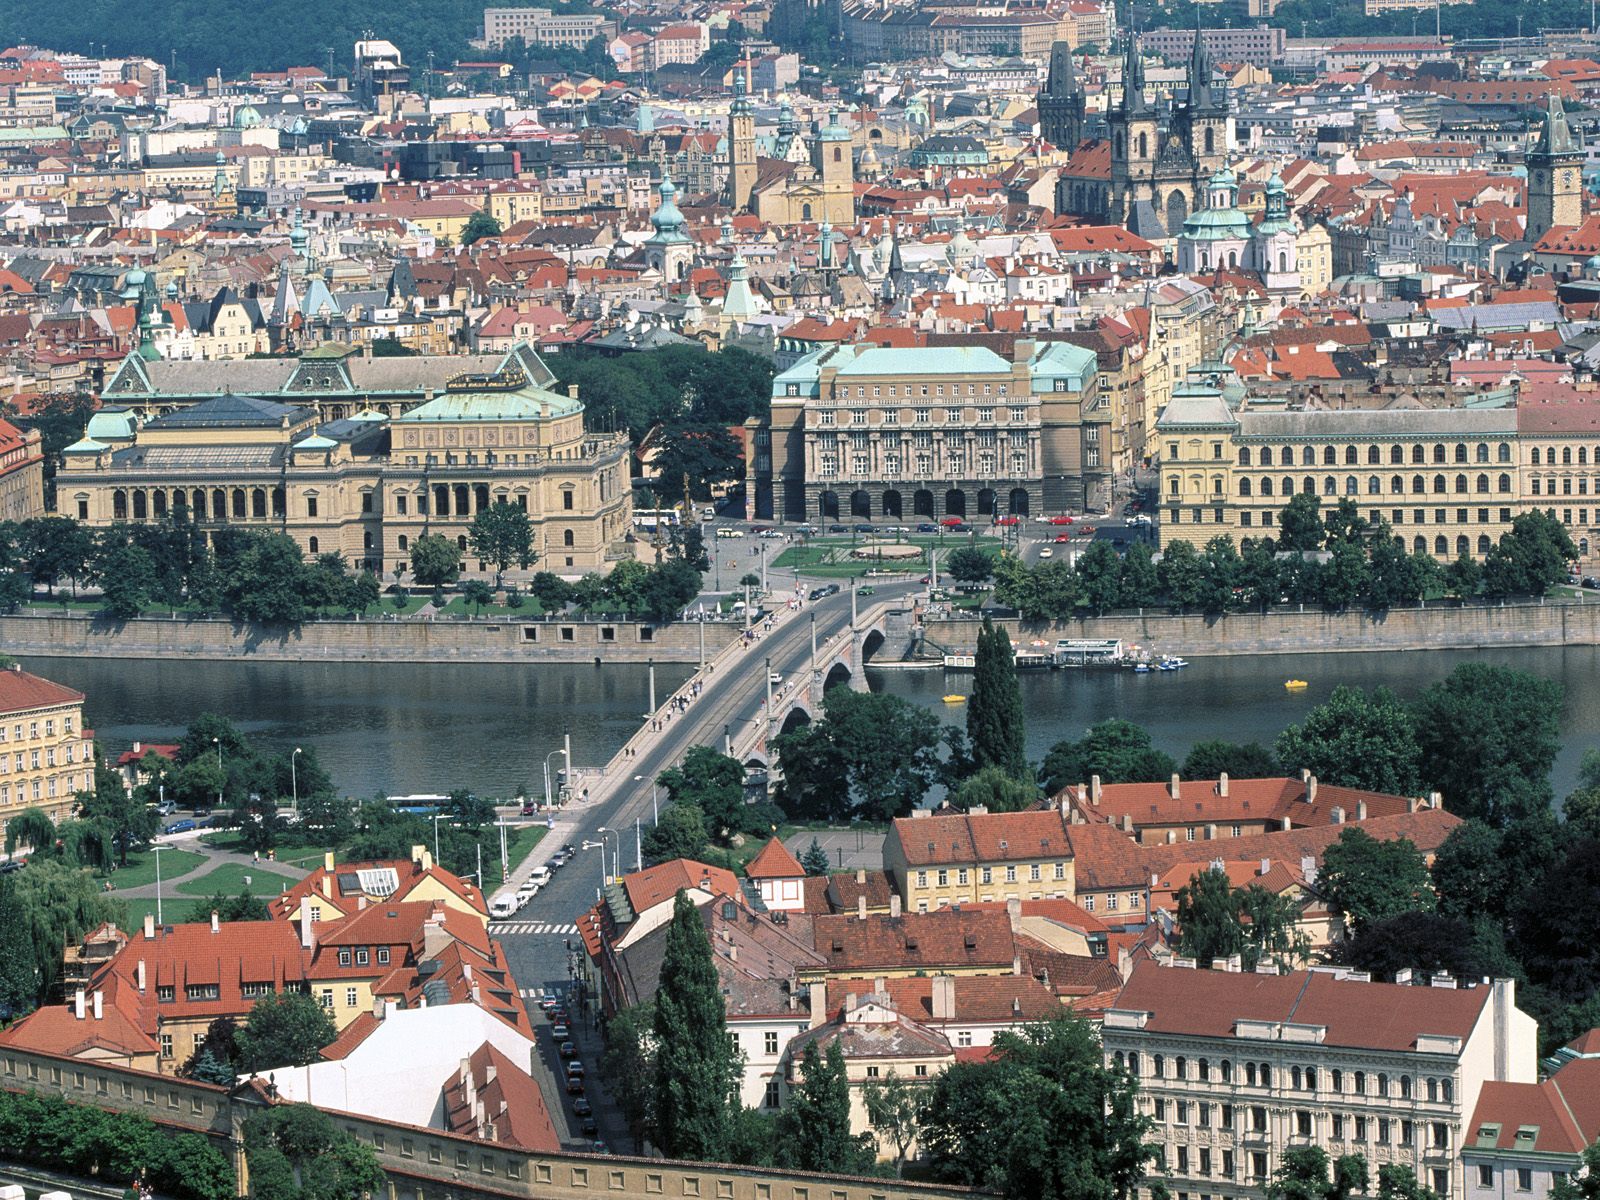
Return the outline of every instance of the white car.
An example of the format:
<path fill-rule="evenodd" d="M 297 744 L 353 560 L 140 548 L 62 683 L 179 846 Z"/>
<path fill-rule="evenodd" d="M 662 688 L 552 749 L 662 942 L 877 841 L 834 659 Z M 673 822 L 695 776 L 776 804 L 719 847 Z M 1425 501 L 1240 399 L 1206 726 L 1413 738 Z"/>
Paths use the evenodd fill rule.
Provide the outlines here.
<path fill-rule="evenodd" d="M 532 871 L 524 886 L 532 885 L 536 887 L 542 887 L 548 884 L 551 878 L 551 873 L 548 867 L 539 866 Z"/>
<path fill-rule="evenodd" d="M 741 538 L 745 536 L 744 530 L 731 527 L 718 527 L 716 533 L 719 538 Z"/>
<path fill-rule="evenodd" d="M 1042 559 L 1053 558 L 1053 549 L 1047 546 L 1040 549 L 1037 556 Z"/>
<path fill-rule="evenodd" d="M 781 685 L 783 682 L 783 675 L 777 671 L 773 671 L 769 673 L 769 682 L 774 685 Z"/>
<path fill-rule="evenodd" d="M 490 915 L 492 919 L 504 919 L 513 916 L 516 912 L 519 906 L 517 898 L 511 895 L 501 895 L 490 902 Z"/>

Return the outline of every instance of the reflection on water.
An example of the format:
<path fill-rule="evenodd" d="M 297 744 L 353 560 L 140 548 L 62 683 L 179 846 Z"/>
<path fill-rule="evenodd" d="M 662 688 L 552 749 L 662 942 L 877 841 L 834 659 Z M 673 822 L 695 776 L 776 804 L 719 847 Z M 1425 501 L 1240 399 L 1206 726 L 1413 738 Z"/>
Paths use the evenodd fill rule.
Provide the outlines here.
<path fill-rule="evenodd" d="M 108 749 L 117 754 L 132 742 L 170 739 L 200 712 L 215 711 L 281 746 L 310 745 L 347 794 L 433 792 L 462 786 L 493 796 L 542 787 L 542 760 L 570 732 L 576 766 L 599 766 L 631 735 L 648 702 L 647 667 L 636 665 L 377 664 L 29 658 L 26 667 L 86 692 L 88 720 Z M 1053 743 L 1107 717 L 1121 716 L 1150 728 L 1157 744 L 1180 760 L 1195 742 L 1212 738 L 1271 744 L 1277 733 L 1343 683 L 1366 687 L 1386 685 L 1407 698 L 1470 658 L 1521 668 L 1564 684 L 1563 747 L 1553 778 L 1558 797 L 1572 790 L 1582 750 L 1600 744 L 1600 647 L 1365 654 L 1320 654 L 1198 659 L 1185 671 L 1149 674 L 1073 670 L 1023 674 L 1028 756 L 1038 761 Z M 940 703 L 948 691 L 969 692 L 971 677 L 932 671 L 869 671 L 871 685 L 929 706 L 951 722 L 964 723 L 965 710 Z M 657 694 L 663 698 L 690 674 L 689 666 L 657 666 Z M 1310 681 L 1306 691 L 1288 694 L 1281 685 L 1289 677 Z"/>

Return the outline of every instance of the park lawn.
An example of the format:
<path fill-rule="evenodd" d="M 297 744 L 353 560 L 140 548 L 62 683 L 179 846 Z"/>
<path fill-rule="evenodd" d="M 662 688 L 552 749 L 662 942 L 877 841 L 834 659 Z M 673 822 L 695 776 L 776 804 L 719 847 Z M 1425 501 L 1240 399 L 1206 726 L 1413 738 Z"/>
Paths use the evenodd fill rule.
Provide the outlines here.
<path fill-rule="evenodd" d="M 156 864 L 157 854 L 147 851 L 143 853 L 130 854 L 127 866 L 118 868 L 112 875 L 112 882 L 119 891 L 153 884 L 156 879 Z M 205 856 L 197 852 L 173 848 L 160 851 L 160 869 L 163 880 L 175 879 L 194 870 L 206 861 Z"/>
<path fill-rule="evenodd" d="M 187 897 L 205 897 L 220 893 L 227 895 L 238 895 L 248 888 L 253 895 L 265 898 L 273 896 L 293 885 L 303 872 L 297 871 L 293 876 L 251 865 L 226 863 L 203 875 L 179 885 L 177 891 Z"/>
<path fill-rule="evenodd" d="M 74 613 L 91 613 L 99 610 L 102 606 L 101 601 L 84 599 L 76 600 L 66 599 L 62 600 L 33 600 L 24 605 L 25 609 L 33 613 L 43 614 L 69 612 Z"/>
<path fill-rule="evenodd" d="M 141 929 L 146 915 L 154 916 L 156 912 L 156 900 L 151 899 L 123 899 L 119 901 L 127 908 L 129 930 L 137 931 Z M 165 895 L 162 904 L 161 918 L 164 923 L 174 923 L 186 914 L 193 903 L 191 899 L 169 895 Z"/>
<path fill-rule="evenodd" d="M 481 615 L 511 618 L 535 618 L 543 615 L 543 610 L 537 599 L 531 596 L 525 596 L 523 605 L 519 608 L 513 608 L 503 603 L 494 603 L 482 606 Z M 468 604 L 464 597 L 458 595 L 453 597 L 443 608 L 435 610 L 445 615 L 458 616 L 472 616 L 479 615 L 480 611 L 476 606 Z"/>
<path fill-rule="evenodd" d="M 508 857 L 513 871 L 549 831 L 544 825 L 537 825 L 508 831 Z M 483 896 L 491 896 L 504 881 L 497 849 L 491 860 L 488 846 L 485 850 Z"/>
<path fill-rule="evenodd" d="M 896 560 L 851 559 L 850 551 L 873 543 L 841 537 L 811 539 L 808 543 L 787 547 L 771 565 L 806 575 L 833 579 L 865 577 L 869 575 L 921 574 L 928 570 L 930 548 L 941 549 L 941 556 L 962 545 L 972 545 L 993 559 L 1005 548 L 1003 542 L 993 537 L 941 537 L 937 535 L 904 535 L 895 542 L 885 541 L 879 544 L 916 546 L 920 552 L 917 556 Z"/>
<path fill-rule="evenodd" d="M 384 615 L 403 616 L 413 615 L 431 600 L 431 591 L 424 590 L 420 592 L 414 592 L 406 597 L 401 605 L 397 607 L 394 602 L 396 598 L 394 595 L 385 595 L 380 604 L 371 609 L 372 619 L 380 619 Z"/>
<path fill-rule="evenodd" d="M 280 846 L 275 848 L 275 862 L 299 868 L 308 872 L 324 863 L 326 848 L 311 846 Z M 336 856 L 336 861 L 345 857 L 342 853 Z"/>

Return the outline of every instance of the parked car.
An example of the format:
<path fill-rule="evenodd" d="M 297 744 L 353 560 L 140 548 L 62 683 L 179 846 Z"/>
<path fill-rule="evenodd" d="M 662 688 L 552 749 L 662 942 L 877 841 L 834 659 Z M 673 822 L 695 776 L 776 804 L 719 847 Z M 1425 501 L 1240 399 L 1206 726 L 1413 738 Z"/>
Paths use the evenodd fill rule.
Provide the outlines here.
<path fill-rule="evenodd" d="M 1038 551 L 1038 557 L 1042 559 L 1052 558 L 1054 553 L 1053 548 L 1049 546 L 1045 546 Z"/>
<path fill-rule="evenodd" d="M 871 586 L 865 586 L 857 588 L 857 594 L 863 597 L 875 594 L 875 589 Z"/>
<path fill-rule="evenodd" d="M 570 1029 L 563 1019 L 557 1015 L 562 1010 L 556 1009 L 551 1012 L 551 1019 L 556 1022 L 552 1029 L 552 1035 L 556 1042 L 570 1044 L 567 1040 L 570 1036 Z"/>
<path fill-rule="evenodd" d="M 551 874 L 548 868 L 544 866 L 539 866 L 532 871 L 527 882 L 534 884 L 540 887 L 547 885 L 551 878 Z"/>
<path fill-rule="evenodd" d="M 943 527 L 950 528 L 964 524 L 963 518 L 956 516 L 949 516 L 943 519 L 938 523 Z"/>
<path fill-rule="evenodd" d="M 12 859 L 0 864 L 0 875 L 12 873 L 24 869 L 27 864 L 27 860 Z"/>
<path fill-rule="evenodd" d="M 764 529 L 758 532 L 758 536 L 765 539 L 783 538 L 785 535 L 782 530 L 772 529 Z"/>
<path fill-rule="evenodd" d="M 796 532 L 802 536 L 809 537 L 816 536 L 819 532 L 817 527 L 807 524 L 799 527 Z"/>
<path fill-rule="evenodd" d="M 831 534 L 843 534 L 847 532 L 846 528 L 843 525 L 835 524 L 828 527 L 828 532 Z"/>
<path fill-rule="evenodd" d="M 591 1116 L 593 1111 L 592 1106 L 586 1098 L 580 1096 L 576 1099 L 572 1101 L 573 1113 L 581 1118 Z"/>
<path fill-rule="evenodd" d="M 930 522 L 919 522 L 916 527 L 916 532 L 921 533 L 933 533 L 937 532 L 938 527 Z"/>
<path fill-rule="evenodd" d="M 568 1095 L 582 1096 L 585 1090 L 585 1084 L 584 1079 L 581 1075 L 577 1076 L 568 1075 L 566 1082 L 565 1089 Z"/>
<path fill-rule="evenodd" d="M 514 915 L 519 906 L 518 898 L 513 895 L 503 895 L 492 900 L 490 906 L 490 915 L 492 919 L 504 919 Z"/>
<path fill-rule="evenodd" d="M 716 536 L 720 538 L 740 538 L 744 537 L 744 530 L 733 527 L 724 526 L 716 528 Z"/>
<path fill-rule="evenodd" d="M 190 819 L 183 819 L 169 823 L 163 827 L 162 832 L 167 835 L 193 831 L 198 827 L 195 820 Z"/>
<path fill-rule="evenodd" d="M 162 816 L 169 816 L 176 812 L 176 803 L 171 800 L 160 801 L 156 806 L 156 812 Z"/>
<path fill-rule="evenodd" d="M 594 1137 L 598 1132 L 598 1127 L 597 1123 L 592 1115 L 586 1116 L 580 1118 L 580 1130 L 584 1137 Z"/>
<path fill-rule="evenodd" d="M 854 526 L 854 533 L 871 534 L 877 532 L 876 528 L 872 525 L 863 523 Z"/>
<path fill-rule="evenodd" d="M 516 903 L 519 908 L 531 901 L 537 894 L 540 889 L 538 884 L 529 881 L 520 886 L 516 894 Z"/>
<path fill-rule="evenodd" d="M 1048 523 L 1052 525 L 1070 525 L 1074 523 L 1074 518 L 1069 515 L 1058 515 L 1048 518 Z"/>
<path fill-rule="evenodd" d="M 993 523 L 998 526 L 1014 526 L 1019 524 L 1019 517 L 1015 515 L 998 516 Z"/>
<path fill-rule="evenodd" d="M 560 1043 L 559 1051 L 561 1058 L 570 1058 L 575 1056 L 578 1051 L 575 1043 L 569 1040 Z"/>

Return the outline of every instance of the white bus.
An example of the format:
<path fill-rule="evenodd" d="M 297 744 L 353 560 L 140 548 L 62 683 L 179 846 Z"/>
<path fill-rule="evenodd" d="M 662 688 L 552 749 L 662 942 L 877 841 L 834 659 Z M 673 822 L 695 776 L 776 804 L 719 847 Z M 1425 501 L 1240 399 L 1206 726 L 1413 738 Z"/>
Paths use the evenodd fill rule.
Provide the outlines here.
<path fill-rule="evenodd" d="M 657 529 L 678 526 L 682 520 L 678 509 L 653 510 L 647 509 L 634 509 L 633 518 L 635 527 L 642 530 L 653 531 Z"/>

